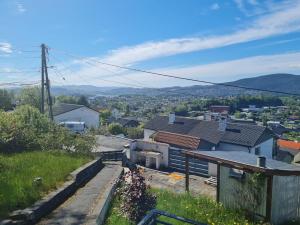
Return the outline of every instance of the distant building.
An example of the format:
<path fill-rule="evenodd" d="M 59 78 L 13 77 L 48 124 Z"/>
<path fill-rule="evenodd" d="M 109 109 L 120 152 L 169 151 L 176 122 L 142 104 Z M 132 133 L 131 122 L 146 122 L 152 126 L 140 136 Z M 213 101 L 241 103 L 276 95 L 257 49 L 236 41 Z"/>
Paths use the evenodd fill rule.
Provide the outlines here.
<path fill-rule="evenodd" d="M 53 111 L 54 121 L 58 123 L 69 121 L 80 122 L 85 122 L 85 125 L 89 128 L 98 128 L 99 126 L 99 112 L 86 106 L 82 105 L 72 104 L 60 103 L 53 106 Z"/>
<path fill-rule="evenodd" d="M 298 154 L 300 153 L 300 143 L 295 141 L 284 140 L 282 139 L 278 139 L 277 142 L 277 148 L 278 146 L 277 155 L 277 159 L 282 161 L 290 163 L 294 162 L 294 157 Z"/>
<path fill-rule="evenodd" d="M 257 106 L 255 105 L 249 105 L 249 107 L 247 108 L 243 108 L 242 111 L 245 112 L 261 112 L 265 109 L 262 108 L 255 107 Z"/>
<path fill-rule="evenodd" d="M 210 107 L 210 111 L 216 113 L 228 114 L 230 110 L 230 107 L 229 106 L 221 105 L 213 105 L 211 106 Z"/>

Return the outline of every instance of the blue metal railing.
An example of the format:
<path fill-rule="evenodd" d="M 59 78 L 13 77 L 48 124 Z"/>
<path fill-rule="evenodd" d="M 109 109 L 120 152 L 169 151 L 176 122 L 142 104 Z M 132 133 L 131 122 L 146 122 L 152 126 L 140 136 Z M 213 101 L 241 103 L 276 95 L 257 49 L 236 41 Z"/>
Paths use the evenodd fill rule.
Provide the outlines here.
<path fill-rule="evenodd" d="M 177 216 L 173 214 L 163 211 L 155 209 L 153 209 L 137 224 L 140 225 L 155 225 L 159 224 L 168 225 L 172 225 L 172 223 L 166 222 L 159 219 L 162 219 L 158 217 L 165 217 L 169 218 L 186 223 L 196 225 L 207 225 L 207 224 L 194 221 L 193 220 Z"/>

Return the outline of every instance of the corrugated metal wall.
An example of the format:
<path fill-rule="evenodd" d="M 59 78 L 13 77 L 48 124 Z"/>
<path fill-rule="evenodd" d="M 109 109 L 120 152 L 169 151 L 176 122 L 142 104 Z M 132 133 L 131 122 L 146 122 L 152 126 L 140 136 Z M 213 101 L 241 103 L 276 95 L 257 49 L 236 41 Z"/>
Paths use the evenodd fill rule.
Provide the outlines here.
<path fill-rule="evenodd" d="M 181 172 L 185 172 L 185 156 L 182 152 L 182 150 L 169 148 L 169 166 L 170 168 Z M 189 170 L 190 174 L 193 174 L 208 177 L 208 163 L 207 161 L 191 158 L 189 158 Z"/>
<path fill-rule="evenodd" d="M 274 224 L 279 224 L 288 220 L 291 220 L 295 218 L 300 218 L 300 176 L 273 176 L 272 203 L 272 208 L 271 219 Z"/>
<path fill-rule="evenodd" d="M 226 207 L 239 209 L 240 208 L 240 204 L 247 204 L 249 203 L 244 200 L 246 199 L 238 199 L 240 198 L 236 191 L 238 186 L 245 186 L 242 188 L 247 188 L 245 184 L 242 182 L 236 179 L 229 176 L 230 174 L 230 168 L 224 166 L 220 166 L 220 200 L 224 205 Z M 255 213 L 262 216 L 266 216 L 266 199 L 267 183 L 265 179 L 264 185 L 261 192 L 262 196 L 262 201 L 260 205 L 255 211 Z M 246 175 L 245 179 L 249 179 L 249 174 L 246 173 Z"/>

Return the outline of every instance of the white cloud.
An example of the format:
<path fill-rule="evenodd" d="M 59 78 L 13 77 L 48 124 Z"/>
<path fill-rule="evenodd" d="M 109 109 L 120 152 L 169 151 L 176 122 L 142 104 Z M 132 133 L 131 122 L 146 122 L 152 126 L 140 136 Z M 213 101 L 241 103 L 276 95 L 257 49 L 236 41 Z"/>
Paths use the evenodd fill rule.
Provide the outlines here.
<path fill-rule="evenodd" d="M 4 53 L 8 54 L 12 53 L 12 45 L 10 43 L 6 42 L 0 42 L 0 54 L 1 52 Z"/>
<path fill-rule="evenodd" d="M 220 8 L 219 4 L 217 3 L 215 3 L 211 5 L 210 9 L 213 10 L 219 10 Z"/>
<path fill-rule="evenodd" d="M 274 55 L 267 55 L 257 56 L 233 60 L 201 65 L 184 66 L 169 68 L 160 68 L 152 69 L 151 71 L 197 79 L 215 82 L 226 82 L 248 77 L 251 77 L 273 73 L 289 73 L 300 74 L 300 52 L 289 53 Z M 96 63 L 94 67 L 90 66 L 82 66 L 82 68 L 75 71 L 68 70 L 63 72 L 65 79 L 63 85 L 70 84 L 89 84 L 99 86 L 130 86 L 131 83 L 133 86 L 143 84 L 143 86 L 151 87 L 182 86 L 193 85 L 198 84 L 193 82 L 179 80 L 141 73 L 124 70 L 116 70 L 110 67 L 100 65 Z M 62 79 L 58 75 L 55 79 Z M 122 82 L 127 84 L 121 85 Z"/>
<path fill-rule="evenodd" d="M 169 39 L 158 42 L 148 42 L 132 46 L 127 46 L 110 51 L 105 57 L 101 57 L 100 59 L 111 63 L 126 65 L 157 58 L 192 52 L 221 47 L 257 40 L 298 31 L 300 31 L 300 0 L 294 2 L 293 7 L 262 16 L 255 20 L 248 26 L 235 32 L 223 35 L 213 36 Z"/>
<path fill-rule="evenodd" d="M 18 2 L 16 3 L 17 11 L 20 13 L 25 13 L 27 10 L 22 3 Z"/>

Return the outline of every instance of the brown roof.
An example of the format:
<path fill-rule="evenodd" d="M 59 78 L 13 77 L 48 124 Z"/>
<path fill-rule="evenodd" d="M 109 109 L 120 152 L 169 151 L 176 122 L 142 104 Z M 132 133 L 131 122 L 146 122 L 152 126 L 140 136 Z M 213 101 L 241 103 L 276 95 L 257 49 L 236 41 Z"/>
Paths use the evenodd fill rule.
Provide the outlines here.
<path fill-rule="evenodd" d="M 186 135 L 172 133 L 168 132 L 160 131 L 153 135 L 155 141 L 160 142 L 166 143 L 177 147 L 180 147 L 191 150 L 197 150 L 200 143 L 200 138 L 190 136 Z"/>

